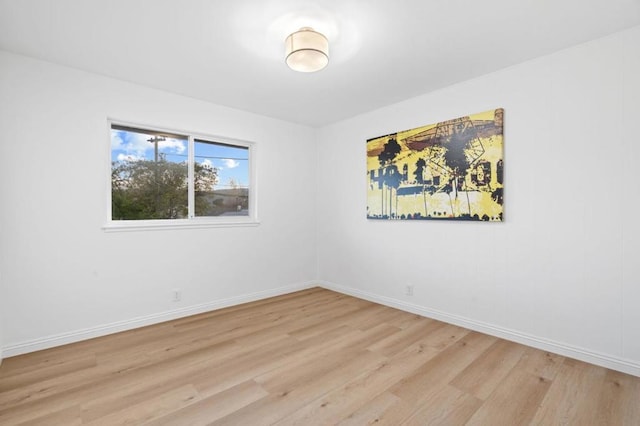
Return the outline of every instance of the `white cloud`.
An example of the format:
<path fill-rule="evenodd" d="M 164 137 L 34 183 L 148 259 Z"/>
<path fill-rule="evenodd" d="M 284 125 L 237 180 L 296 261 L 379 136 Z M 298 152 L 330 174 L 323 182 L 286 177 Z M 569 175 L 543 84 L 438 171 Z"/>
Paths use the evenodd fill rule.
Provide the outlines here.
<path fill-rule="evenodd" d="M 241 164 L 235 160 L 231 159 L 224 159 L 223 161 L 225 165 L 226 168 L 232 169 L 237 167 Z"/>
<path fill-rule="evenodd" d="M 186 151 L 186 145 L 184 140 L 171 139 L 167 139 L 158 143 L 158 146 L 163 149 L 173 150 L 176 153 L 181 154 Z"/>
<path fill-rule="evenodd" d="M 203 164 L 201 165 L 207 166 L 213 169 L 215 168 L 215 167 L 210 159 L 205 159 L 199 163 Z"/>
<path fill-rule="evenodd" d="M 119 155 L 118 153 L 117 160 L 120 161 L 131 161 L 129 162 L 135 161 L 139 161 L 144 159 L 144 157 L 134 155 L 130 154 L 126 154 L 120 153 Z"/>
<path fill-rule="evenodd" d="M 123 148 L 124 143 L 118 132 L 112 132 L 111 135 L 111 149 L 114 150 L 119 150 Z"/>

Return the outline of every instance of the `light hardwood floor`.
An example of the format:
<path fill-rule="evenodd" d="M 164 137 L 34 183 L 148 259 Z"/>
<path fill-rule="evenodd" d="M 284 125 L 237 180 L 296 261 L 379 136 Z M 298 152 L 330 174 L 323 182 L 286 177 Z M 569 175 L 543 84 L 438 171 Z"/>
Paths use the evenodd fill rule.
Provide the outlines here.
<path fill-rule="evenodd" d="M 307 290 L 57 348 L 5 359 L 0 369 L 0 425 L 141 425 L 355 425 L 382 424 L 395 425 L 640 425 L 640 378 L 620 373 L 319 288 Z"/>

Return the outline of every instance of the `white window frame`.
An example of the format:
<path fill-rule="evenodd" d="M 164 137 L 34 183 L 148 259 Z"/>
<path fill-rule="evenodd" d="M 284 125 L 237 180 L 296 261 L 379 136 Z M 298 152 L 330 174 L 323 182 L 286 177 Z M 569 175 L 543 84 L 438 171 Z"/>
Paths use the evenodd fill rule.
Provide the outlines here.
<path fill-rule="evenodd" d="M 102 228 L 107 232 L 183 229 L 222 227 L 243 227 L 259 225 L 257 213 L 257 198 L 256 159 L 257 143 L 231 138 L 173 129 L 164 128 L 159 126 L 136 123 L 113 119 L 107 119 L 108 144 L 107 179 L 107 221 Z M 112 125 L 121 126 L 150 131 L 186 136 L 188 140 L 188 218 L 184 219 L 117 220 L 112 220 L 111 151 L 111 135 Z M 194 149 L 196 139 L 201 141 L 246 147 L 249 155 L 249 191 L 248 216 L 194 216 L 195 205 L 194 176 L 195 172 L 194 160 L 195 162 Z"/>

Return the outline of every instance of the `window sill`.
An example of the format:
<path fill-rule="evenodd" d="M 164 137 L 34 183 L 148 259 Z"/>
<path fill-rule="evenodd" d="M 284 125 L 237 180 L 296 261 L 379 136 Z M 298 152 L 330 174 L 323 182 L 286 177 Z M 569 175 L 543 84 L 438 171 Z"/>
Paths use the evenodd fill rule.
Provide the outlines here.
<path fill-rule="evenodd" d="M 257 226 L 261 223 L 251 217 L 246 219 L 224 220 L 201 219 L 167 220 L 152 220 L 148 221 L 144 220 L 128 221 L 111 221 L 102 226 L 103 231 L 108 232 L 148 231 L 161 230 L 195 229 L 212 228 L 249 227 Z"/>

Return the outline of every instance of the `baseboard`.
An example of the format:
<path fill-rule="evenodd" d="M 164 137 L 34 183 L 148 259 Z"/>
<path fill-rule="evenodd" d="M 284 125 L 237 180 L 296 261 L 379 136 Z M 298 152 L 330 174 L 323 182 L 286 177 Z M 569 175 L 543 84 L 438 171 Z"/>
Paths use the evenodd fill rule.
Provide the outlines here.
<path fill-rule="evenodd" d="M 596 352 L 524 333 L 517 331 L 470 319 L 462 316 L 454 315 L 395 299 L 325 281 L 318 281 L 317 285 L 327 289 L 360 298 L 422 316 L 435 319 L 483 333 L 519 343 L 542 350 L 576 359 L 603 367 L 640 377 L 640 364 L 627 360 Z"/>
<path fill-rule="evenodd" d="M 298 291 L 318 286 L 315 281 L 311 281 L 233 297 L 160 313 L 112 323 L 100 326 L 78 330 L 72 332 L 59 334 L 7 346 L 0 348 L 0 363 L 3 355 L 6 358 L 18 355 L 37 351 L 106 335 L 172 320 L 254 301 Z"/>

